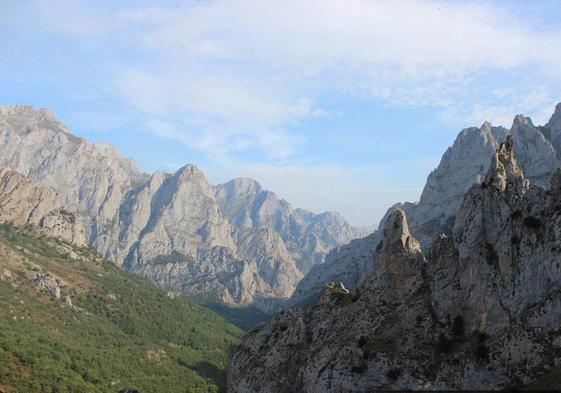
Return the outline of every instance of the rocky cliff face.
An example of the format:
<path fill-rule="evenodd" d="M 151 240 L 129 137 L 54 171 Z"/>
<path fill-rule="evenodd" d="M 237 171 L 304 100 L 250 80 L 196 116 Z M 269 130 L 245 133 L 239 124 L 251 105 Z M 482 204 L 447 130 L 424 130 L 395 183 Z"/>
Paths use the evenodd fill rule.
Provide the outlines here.
<path fill-rule="evenodd" d="M 380 239 L 381 231 L 375 231 L 367 236 L 353 240 L 349 243 L 335 248 L 325 257 L 324 263 L 313 266 L 309 273 L 305 275 L 296 287 L 294 293 L 286 304 L 289 306 L 306 306 L 315 303 L 320 293 L 326 282 L 335 281 L 342 282 L 346 287 L 355 288 L 359 282 L 363 281 L 372 264 L 369 262 L 373 256 L 373 251 L 376 247 Z M 384 216 L 381 221 L 382 228 L 392 212 L 396 209 L 405 207 L 401 204 L 395 204 Z"/>
<path fill-rule="evenodd" d="M 529 180 L 536 185 L 547 187 L 549 180 L 555 169 L 561 165 L 561 104 L 559 104 L 548 123 L 544 126 L 535 127 L 530 119 L 521 115 L 516 116 L 509 131 L 502 127 L 493 127 L 488 121 L 479 128 L 472 127 L 461 131 L 453 144 L 444 154 L 437 168 L 429 174 L 419 202 L 396 205 L 406 212 L 408 218 L 410 230 L 425 248 L 429 248 L 432 240 L 440 233 L 450 234 L 454 226 L 458 209 L 463 197 L 473 184 L 481 184 L 490 165 L 493 152 L 508 135 L 512 135 L 514 142 L 513 148 L 520 166 Z M 347 286 L 355 287 L 363 274 L 366 261 L 349 260 L 348 254 L 366 253 L 360 246 L 363 242 L 354 242 L 358 250 L 338 256 L 334 253 L 325 259 L 326 263 L 313 269 L 304 278 L 299 285 L 290 303 L 297 304 L 305 299 L 317 297 L 322 284 L 329 281 L 342 280 Z M 380 234 L 375 233 L 368 238 L 379 238 Z M 337 277 L 342 271 L 346 272 L 341 278 Z M 386 216 L 396 208 L 392 207 L 388 211 Z M 384 218 L 378 227 L 383 227 Z"/>
<path fill-rule="evenodd" d="M 348 242 L 354 235 L 354 231 L 339 214 L 332 213 L 314 214 L 291 206 L 271 192 L 262 189 L 257 182 L 249 179 L 239 179 L 214 187 L 209 184 L 200 170 L 189 164 L 173 174 L 157 172 L 150 176 L 140 173 L 133 162 L 120 156 L 113 147 L 98 143 L 90 144 L 72 135 L 48 110 L 22 106 L 0 106 L 0 166 L 8 167 L 27 177 L 36 185 L 56 191 L 62 207 L 77 212 L 77 221 L 88 243 L 96 248 L 102 255 L 123 267 L 143 275 L 177 293 L 216 300 L 235 305 L 255 304 L 268 310 L 276 307 L 274 299 L 288 299 L 305 270 L 321 261 L 332 247 Z M 58 226 L 57 219 L 51 213 L 41 221 L 47 226 Z"/>
<path fill-rule="evenodd" d="M 81 225 L 75 214 L 64 209 L 57 195 L 54 191 L 36 186 L 28 179 L 14 171 L 0 168 L 0 223 L 9 222 L 16 226 L 21 227 L 29 225 L 34 225 L 43 233 L 49 236 L 59 238 L 78 245 L 85 245 L 85 238 Z"/>
<path fill-rule="evenodd" d="M 70 211 L 75 211 L 81 218 L 88 243 L 94 246 L 104 255 L 109 249 L 108 238 L 112 222 L 127 191 L 135 184 L 144 181 L 144 177 L 136 168 L 133 162 L 120 156 L 112 146 L 98 143 L 89 144 L 69 133 L 65 126 L 55 118 L 53 114 L 45 109 L 37 110 L 31 107 L 15 105 L 0 107 L 0 167 L 9 168 L 27 177 L 35 184 L 56 190 L 63 206 Z"/>
<path fill-rule="evenodd" d="M 272 229 L 279 234 L 301 272 L 307 273 L 312 266 L 322 263 L 325 256 L 331 249 L 339 245 L 347 243 L 356 237 L 357 231 L 348 224 L 340 214 L 332 212 L 317 214 L 301 209 L 295 209 L 287 202 L 279 198 L 272 192 L 262 189 L 258 183 L 253 180 L 245 178 L 238 178 L 215 187 L 215 195 L 222 212 L 237 229 Z"/>
<path fill-rule="evenodd" d="M 269 309 L 269 298 L 285 299 L 290 296 L 301 275 L 278 233 L 270 229 L 234 228 L 222 214 L 220 207 L 215 199 L 213 187 L 209 185 L 201 171 L 190 164 L 171 175 L 155 173 L 145 185 L 130 193 L 121 208 L 114 239 L 114 260 L 121 261 L 126 268 L 148 277 L 158 284 L 181 294 L 212 298 L 230 304 L 246 305 L 250 303 Z"/>
<path fill-rule="evenodd" d="M 322 301 L 308 310 L 290 309 L 278 314 L 268 323 L 250 333 L 232 355 L 229 370 L 229 387 L 231 392 L 342 392 L 393 389 L 495 389 L 530 386 L 546 374 L 560 372 L 557 368 L 561 362 L 561 336 L 559 331 L 561 310 L 561 254 L 559 249 L 561 228 L 561 171 L 555 171 L 548 190 L 528 182 L 516 160 L 513 139 L 509 136 L 491 158 L 490 168 L 480 184 L 474 184 L 463 198 L 452 233 L 438 236 L 425 253 L 409 231 L 405 212 L 398 208 L 388 217 L 381 239 L 370 260 L 370 276 L 357 288 L 351 288 L 348 294 L 328 290 L 322 293 Z"/>

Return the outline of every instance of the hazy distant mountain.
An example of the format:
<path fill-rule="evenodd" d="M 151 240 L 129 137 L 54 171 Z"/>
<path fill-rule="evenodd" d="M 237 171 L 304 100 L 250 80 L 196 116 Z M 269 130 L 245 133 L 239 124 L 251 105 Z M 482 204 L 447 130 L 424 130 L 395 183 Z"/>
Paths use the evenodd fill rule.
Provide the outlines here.
<path fill-rule="evenodd" d="M 215 196 L 222 212 L 234 227 L 240 229 L 257 229 L 270 228 L 279 234 L 300 270 L 305 273 L 314 265 L 322 263 L 325 256 L 333 247 L 346 243 L 357 236 L 357 230 L 350 226 L 340 214 L 332 212 L 317 214 L 301 209 L 293 209 L 289 203 L 279 198 L 271 191 L 263 190 L 257 182 L 251 179 L 243 178 L 238 178 L 215 187 Z"/>
<path fill-rule="evenodd" d="M 303 273 L 315 264 L 320 263 L 332 247 L 346 243 L 356 236 L 356 231 L 337 213 L 316 214 L 300 209 L 296 209 L 270 191 L 262 190 L 258 183 L 249 179 L 237 179 L 214 187 L 209 184 L 200 170 L 189 164 L 172 174 L 157 172 L 150 176 L 140 172 L 132 160 L 123 157 L 110 145 L 99 143 L 90 144 L 72 134 L 48 110 L 16 105 L 0 107 L 0 166 L 20 173 L 39 186 L 55 190 L 63 208 L 77 213 L 79 223 L 88 243 L 93 246 L 104 256 L 127 269 L 134 271 L 175 292 L 209 301 L 215 300 L 236 305 L 254 304 L 264 309 L 275 308 L 275 300 L 289 298 Z"/>
<path fill-rule="evenodd" d="M 543 184 L 545 172 L 551 169 L 550 141 L 524 118 L 518 117 L 509 136 L 490 157 L 486 174 L 461 197 L 458 208 L 451 211 L 448 205 L 439 206 L 438 219 L 453 213 L 456 217 L 450 233 L 434 236 L 431 245 L 423 250 L 409 227 L 406 212 L 398 207 L 388 216 L 378 243 L 364 263 L 367 272 L 358 286 L 326 285 L 317 303 L 307 310 L 296 308 L 283 311 L 266 324 L 252 331 L 233 352 L 229 367 L 229 391 L 246 393 L 333 392 L 392 390 L 464 390 L 561 389 L 559 357 L 561 346 L 559 328 L 561 321 L 561 170 L 555 170 L 546 189 L 525 178 L 514 151 L 518 148 L 522 159 L 539 184 Z M 439 189 L 439 181 L 450 183 L 452 177 L 444 176 L 446 165 L 460 171 L 459 178 L 474 179 L 476 166 L 454 166 L 450 159 L 463 156 L 456 149 L 464 145 L 461 139 L 446 154 L 440 167 L 431 177 L 434 189 Z M 483 149 L 493 142 L 490 128 L 484 125 L 474 142 Z M 353 249 L 344 252 L 346 262 L 354 258 Z M 364 240 L 354 240 L 350 245 L 364 246 Z M 460 139 L 478 131 L 462 132 Z"/>
<path fill-rule="evenodd" d="M 473 184 L 480 183 L 484 178 L 494 151 L 508 134 L 514 137 L 514 148 L 519 164 L 530 181 L 537 185 L 547 186 L 553 171 L 561 165 L 561 104 L 558 104 L 549 122 L 544 126 L 534 126 L 529 118 L 520 115 L 516 116 L 510 130 L 500 127 L 493 127 L 488 121 L 479 128 L 472 127 L 461 131 L 453 144 L 444 154 L 437 168 L 429 174 L 419 202 L 398 204 L 389 209 L 379 226 L 383 228 L 383 222 L 392 211 L 399 207 L 407 214 L 410 232 L 427 248 L 435 236 L 441 233 L 450 233 L 454 224 L 457 211 L 463 197 Z M 350 250 L 348 246 L 333 250 L 326 258 L 326 262 L 320 266 L 314 266 L 298 285 L 290 304 L 296 304 L 316 299 L 324 283 L 329 281 L 340 280 L 350 287 L 355 287 L 362 275 L 366 260 L 355 255 L 373 254 L 375 247 L 366 250 L 371 244 L 376 243 L 381 233 L 376 232 L 364 240 L 354 240 L 355 250 Z"/>

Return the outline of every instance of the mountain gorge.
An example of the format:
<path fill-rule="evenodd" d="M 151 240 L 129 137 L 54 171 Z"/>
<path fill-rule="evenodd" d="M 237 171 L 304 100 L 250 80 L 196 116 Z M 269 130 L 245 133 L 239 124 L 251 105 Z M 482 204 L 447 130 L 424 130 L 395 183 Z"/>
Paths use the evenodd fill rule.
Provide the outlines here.
<path fill-rule="evenodd" d="M 336 213 L 315 214 L 301 209 L 296 209 L 273 193 L 262 189 L 257 182 L 249 179 L 235 179 L 222 185 L 210 186 L 201 170 L 192 165 L 186 165 L 173 174 L 159 172 L 149 175 L 141 173 L 132 160 L 124 158 L 111 146 L 101 143 L 89 143 L 71 134 L 49 110 L 14 105 L 0 107 L 0 167 L 19 173 L 35 185 L 56 193 L 60 205 L 76 215 L 76 229 L 101 255 L 126 269 L 142 275 L 168 290 L 188 297 L 240 306 L 253 305 L 268 311 L 278 308 L 279 302 L 290 297 L 301 278 L 314 265 L 321 262 L 331 248 L 348 243 L 358 232 Z"/>
<path fill-rule="evenodd" d="M 363 392 L 392 389 L 499 389 L 561 387 L 561 169 L 561 103 L 545 126 L 535 126 L 529 118 L 517 114 L 510 129 L 485 124 L 462 130 L 428 179 L 418 202 L 397 203 L 386 212 L 376 231 L 366 236 L 348 224 L 340 214 L 329 212 L 318 214 L 294 207 L 252 179 L 240 178 L 212 186 L 196 166 L 188 164 L 172 173 L 145 174 L 110 146 L 75 137 L 48 110 L 22 106 L 0 106 L 0 238 L 0 290 L 4 291 L 5 313 L 0 360 L 9 366 L 9 386 L 28 387 L 20 376 L 34 367 L 46 373 L 74 367 L 63 383 L 106 391 L 138 381 L 149 390 L 161 383 L 180 390 L 215 391 L 225 386 L 226 353 L 242 333 L 214 314 L 175 297 L 179 295 L 211 307 L 233 306 L 238 318 L 246 305 L 265 313 L 278 312 L 269 321 L 253 328 L 230 354 L 228 382 L 230 392 Z M 132 365 L 130 370 L 93 367 L 93 373 L 83 373 L 83 353 L 92 353 L 92 330 L 85 328 L 88 338 L 83 346 L 79 326 L 88 323 L 99 326 L 106 341 L 115 332 L 118 348 L 133 348 L 131 357 L 111 352 L 111 357 Z M 25 325 L 32 337 L 26 337 L 25 354 L 17 344 L 19 324 L 53 320 L 66 327 L 60 343 L 56 336 L 43 349 L 72 342 L 51 361 L 29 349 L 41 344 L 39 337 L 55 330 L 47 323 Z M 97 354 L 88 360 L 100 366 L 106 354 Z M 138 274 L 164 289 L 150 288 Z M 153 297 L 147 306 L 142 297 Z"/>
<path fill-rule="evenodd" d="M 387 216 L 378 244 L 365 261 L 365 276 L 349 291 L 342 285 L 327 285 L 316 304 L 307 310 L 296 308 L 285 310 L 264 325 L 253 330 L 233 353 L 229 368 L 229 387 L 232 392 L 363 392 L 388 389 L 477 390 L 560 387 L 561 343 L 559 326 L 561 311 L 560 229 L 561 221 L 561 170 L 554 171 L 546 188 L 528 179 L 516 158 L 516 133 L 512 131 L 490 156 L 487 173 L 462 196 L 450 233 L 436 236 L 427 248 L 415 238 L 405 210 L 397 207 Z M 542 172 L 533 170 L 537 183 L 543 184 Z"/>

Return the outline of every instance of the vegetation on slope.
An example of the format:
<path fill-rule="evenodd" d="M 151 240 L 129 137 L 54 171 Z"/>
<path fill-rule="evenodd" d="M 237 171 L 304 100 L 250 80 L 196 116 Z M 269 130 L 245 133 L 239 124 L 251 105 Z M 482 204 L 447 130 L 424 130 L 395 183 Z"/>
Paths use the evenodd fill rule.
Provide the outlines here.
<path fill-rule="evenodd" d="M 88 248 L 77 249 L 58 240 L 41 237 L 31 229 L 15 229 L 9 224 L 0 225 L 0 392 L 117 392 L 128 389 L 144 392 L 215 392 L 223 389 L 225 384 L 225 370 L 229 348 L 240 340 L 241 331 L 210 311 L 181 299 L 172 298 L 143 279 L 120 270 L 110 263 L 102 261 Z M 40 285 L 43 277 L 55 278 L 61 295 Z"/>

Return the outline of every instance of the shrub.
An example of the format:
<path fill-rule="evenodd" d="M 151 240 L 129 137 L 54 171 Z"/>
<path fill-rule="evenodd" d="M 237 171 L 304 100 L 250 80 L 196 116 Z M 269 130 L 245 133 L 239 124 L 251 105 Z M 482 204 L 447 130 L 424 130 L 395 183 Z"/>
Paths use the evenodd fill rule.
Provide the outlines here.
<path fill-rule="evenodd" d="M 451 340 L 448 339 L 444 333 L 440 333 L 438 340 L 436 344 L 436 348 L 437 352 L 442 353 L 447 353 L 451 351 L 453 347 Z"/>
<path fill-rule="evenodd" d="M 394 367 L 387 371 L 386 376 L 393 380 L 396 380 L 401 374 L 401 369 Z"/>
<path fill-rule="evenodd" d="M 525 226 L 532 229 L 538 229 L 541 227 L 542 223 L 540 219 L 536 217 L 532 216 L 528 216 L 524 218 L 523 221 L 524 226 Z"/>
<path fill-rule="evenodd" d="M 452 333 L 456 336 L 464 336 L 464 320 L 462 316 L 458 315 L 454 318 L 452 326 Z"/>

